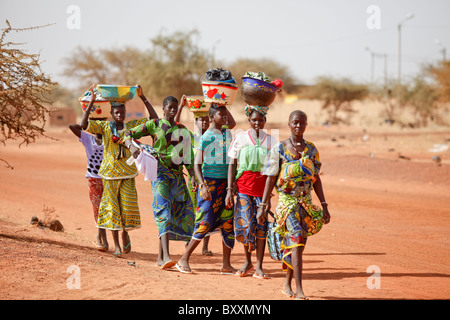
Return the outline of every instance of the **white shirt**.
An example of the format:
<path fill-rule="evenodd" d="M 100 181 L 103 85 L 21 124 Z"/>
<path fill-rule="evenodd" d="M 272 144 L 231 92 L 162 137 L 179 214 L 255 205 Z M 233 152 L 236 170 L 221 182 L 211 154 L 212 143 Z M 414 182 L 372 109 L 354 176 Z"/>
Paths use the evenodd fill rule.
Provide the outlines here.
<path fill-rule="evenodd" d="M 84 146 L 87 158 L 87 169 L 85 177 L 88 178 L 102 178 L 98 174 L 99 169 L 103 158 L 103 151 L 104 149 L 103 144 L 99 145 L 97 144 L 94 136 L 83 131 L 81 133 L 79 140 Z"/>

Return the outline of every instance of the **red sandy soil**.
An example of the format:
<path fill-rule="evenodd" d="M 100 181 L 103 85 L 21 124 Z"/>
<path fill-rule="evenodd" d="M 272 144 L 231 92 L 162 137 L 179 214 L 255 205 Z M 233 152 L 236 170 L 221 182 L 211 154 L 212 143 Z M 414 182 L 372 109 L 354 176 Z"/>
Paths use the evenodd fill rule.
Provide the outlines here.
<path fill-rule="evenodd" d="M 48 134 L 59 141 L 42 138 L 27 147 L 11 143 L 1 149 L 0 156 L 11 164 L 14 170 L 0 166 L 0 300 L 64 299 L 69 300 L 87 299 L 218 300 L 289 300 L 281 291 L 285 275 L 279 262 L 274 260 L 266 252 L 264 269 L 272 278 L 268 280 L 219 275 L 222 259 L 220 235 L 213 235 L 209 245 L 215 256 L 202 256 L 200 245 L 189 261 L 195 274 L 182 274 L 174 268 L 166 271 L 157 268 L 158 240 L 151 207 L 152 199 L 150 184 L 140 176 L 136 178 L 143 228 L 131 232 L 132 252 L 116 259 L 110 252 L 98 252 L 93 245 L 96 229 L 84 174 L 86 161 L 83 147 L 68 129 L 51 129 Z M 369 140 L 362 141 L 363 130 L 347 127 L 319 127 L 309 126 L 304 138 L 316 143 L 323 163 L 322 179 L 332 221 L 316 235 L 309 238 L 304 255 L 304 292 L 312 299 L 450 299 L 450 151 L 441 152 L 442 164 L 438 165 L 431 158 L 437 154 L 427 151 L 436 143 L 450 143 L 450 130 L 368 130 Z M 30 225 L 31 216 L 45 219 L 44 208 L 54 210 L 51 217 L 61 220 L 65 232 L 56 232 Z M 69 266 L 78 266 L 80 273 L 80 289 L 68 289 Z M 232 265 L 239 269 L 244 261 L 243 246 L 237 242 L 232 254 Z M 170 242 L 172 258 L 177 260 L 184 252 L 184 242 Z M 379 270 L 379 282 L 372 282 L 373 270 Z M 285 128 L 279 133 L 282 139 L 287 138 L 288 132 Z M 378 288 L 370 289 L 368 284 L 378 284 Z M 108 238 L 112 247 L 112 237 L 108 231 Z"/>

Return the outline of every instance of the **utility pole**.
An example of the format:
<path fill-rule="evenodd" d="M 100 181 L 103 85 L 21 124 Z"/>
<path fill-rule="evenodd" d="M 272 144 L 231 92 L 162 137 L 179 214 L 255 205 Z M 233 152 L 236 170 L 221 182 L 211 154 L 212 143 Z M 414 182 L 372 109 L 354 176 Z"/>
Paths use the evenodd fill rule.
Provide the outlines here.
<path fill-rule="evenodd" d="M 412 19 L 414 16 L 414 14 L 410 13 L 409 13 L 404 20 L 403 20 L 399 23 L 397 27 L 398 31 L 398 80 L 398 84 L 401 84 L 401 30 L 402 24 L 408 20 Z"/>

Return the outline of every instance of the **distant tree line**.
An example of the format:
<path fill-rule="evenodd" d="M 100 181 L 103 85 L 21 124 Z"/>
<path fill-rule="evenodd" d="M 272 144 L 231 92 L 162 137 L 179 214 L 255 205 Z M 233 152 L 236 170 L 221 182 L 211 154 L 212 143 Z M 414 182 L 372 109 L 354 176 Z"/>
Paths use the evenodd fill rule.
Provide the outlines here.
<path fill-rule="evenodd" d="M 132 47 L 125 47 L 93 49 L 79 46 L 67 57 L 63 60 L 64 68 L 64 75 L 73 79 L 85 90 L 93 83 L 122 84 L 134 85 L 138 83 L 142 85 L 147 94 L 154 102 L 161 101 L 165 96 L 172 95 L 179 98 L 184 94 L 193 95 L 202 95 L 201 81 L 205 79 L 205 73 L 210 69 L 214 69 L 218 67 L 229 70 L 238 82 L 247 71 L 263 72 L 272 79 L 278 78 L 283 80 L 285 90 L 292 90 L 296 84 L 296 79 L 291 75 L 288 67 L 270 59 L 249 59 L 243 58 L 227 64 L 221 61 L 216 60 L 209 51 L 201 48 L 197 44 L 200 36 L 197 30 L 183 32 L 179 31 L 168 35 L 160 34 L 151 40 L 152 47 L 146 51 Z"/>
<path fill-rule="evenodd" d="M 234 61 L 226 63 L 218 60 L 207 50 L 200 48 L 198 44 L 200 35 L 196 29 L 165 34 L 161 33 L 151 40 L 152 48 L 145 50 L 130 46 L 122 47 L 93 49 L 79 46 L 67 57 L 63 60 L 63 74 L 79 83 L 80 90 L 86 90 L 93 83 L 126 84 L 141 84 L 152 102 L 156 104 L 169 94 L 180 98 L 183 94 L 197 95 L 202 93 L 200 84 L 208 69 L 219 67 L 230 70 L 238 82 L 247 71 L 263 72 L 272 79 L 283 79 L 283 92 L 298 95 L 303 98 L 322 100 L 323 109 L 327 116 L 327 123 L 347 123 L 353 111 L 351 102 L 370 98 L 384 102 L 386 123 L 397 123 L 396 115 L 400 109 L 411 108 L 417 119 L 415 126 L 426 126 L 429 121 L 435 120 L 436 111 L 445 103 L 450 101 L 450 61 L 445 61 L 435 65 L 429 65 L 423 68 L 421 73 L 408 83 L 398 85 L 394 80 L 380 87 L 367 84 L 361 84 L 345 78 L 319 77 L 313 86 L 302 85 L 298 77 L 294 76 L 289 67 L 269 58 L 252 59 L 248 58 L 239 58 Z M 63 100 L 78 107 L 77 102 L 72 93 L 60 87 L 55 90 L 55 99 Z"/>

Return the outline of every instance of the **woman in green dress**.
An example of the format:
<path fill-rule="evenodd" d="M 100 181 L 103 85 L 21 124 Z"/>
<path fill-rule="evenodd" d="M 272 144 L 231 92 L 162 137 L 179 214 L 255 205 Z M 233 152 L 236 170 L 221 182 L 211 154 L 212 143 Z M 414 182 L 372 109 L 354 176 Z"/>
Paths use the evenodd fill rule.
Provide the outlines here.
<path fill-rule="evenodd" d="M 189 173 L 193 189 L 197 188 L 193 166 L 194 162 L 194 156 L 191 143 L 191 136 L 188 129 L 174 120 L 178 109 L 178 100 L 172 96 L 164 98 L 163 105 L 164 118 L 151 120 L 130 130 L 124 143 L 129 147 L 135 158 L 139 155 L 139 143 L 135 144 L 130 141 L 134 139 L 139 139 L 144 136 L 152 135 L 153 141 L 152 154 L 158 159 L 157 176 L 156 181 L 152 181 L 153 204 L 152 206 L 156 225 L 158 229 L 160 242 L 157 264 L 164 270 L 175 265 L 175 261 L 171 259 L 169 251 L 169 240 L 189 241 L 192 235 L 195 217 L 192 203 L 184 177 L 183 170 L 183 165 Z"/>

